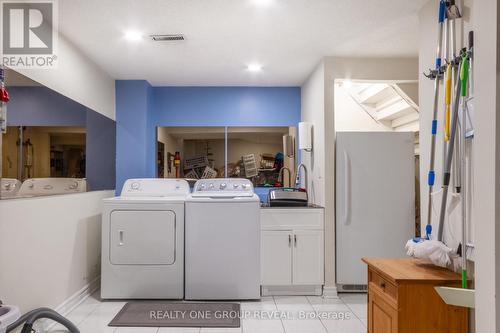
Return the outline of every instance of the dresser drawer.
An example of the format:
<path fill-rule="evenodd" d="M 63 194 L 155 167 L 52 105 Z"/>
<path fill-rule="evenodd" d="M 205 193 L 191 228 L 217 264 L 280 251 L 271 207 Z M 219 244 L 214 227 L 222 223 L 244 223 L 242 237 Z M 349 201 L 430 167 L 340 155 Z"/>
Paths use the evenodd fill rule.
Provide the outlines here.
<path fill-rule="evenodd" d="M 389 281 L 381 275 L 376 272 L 372 270 L 369 270 L 369 281 L 370 285 L 375 287 L 380 291 L 385 294 L 389 296 L 396 301 L 397 301 L 397 289 L 396 285 Z"/>

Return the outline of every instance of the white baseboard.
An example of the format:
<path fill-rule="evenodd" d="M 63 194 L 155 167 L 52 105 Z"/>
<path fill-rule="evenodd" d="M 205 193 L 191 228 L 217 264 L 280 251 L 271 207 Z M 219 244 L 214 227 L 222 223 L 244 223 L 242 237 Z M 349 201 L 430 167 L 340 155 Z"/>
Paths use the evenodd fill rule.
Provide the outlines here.
<path fill-rule="evenodd" d="M 66 316 L 77 307 L 81 304 L 100 287 L 100 275 L 91 281 L 86 285 L 79 290 L 54 309 L 57 312 L 63 316 Z M 51 320 L 41 320 L 36 322 L 36 326 L 38 331 L 45 332 L 50 331 L 57 323 Z"/>
<path fill-rule="evenodd" d="M 323 289 L 323 297 L 326 298 L 339 298 L 338 296 L 337 287 L 333 286 L 324 286 Z"/>
<path fill-rule="evenodd" d="M 67 299 L 61 304 L 54 309 L 56 311 L 62 315 L 65 316 L 73 310 L 82 303 L 93 293 L 100 287 L 100 275 L 91 281 L 81 289 Z"/>
<path fill-rule="evenodd" d="M 261 286 L 261 292 L 262 296 L 320 296 L 322 293 L 322 285 L 290 285 L 288 286 Z"/>

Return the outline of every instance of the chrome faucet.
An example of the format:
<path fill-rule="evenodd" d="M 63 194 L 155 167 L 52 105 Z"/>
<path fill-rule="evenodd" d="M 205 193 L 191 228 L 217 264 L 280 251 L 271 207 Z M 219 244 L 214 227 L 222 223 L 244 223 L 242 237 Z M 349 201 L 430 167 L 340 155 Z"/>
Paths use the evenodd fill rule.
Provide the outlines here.
<path fill-rule="evenodd" d="M 280 181 L 283 185 L 283 187 L 285 187 L 283 171 L 285 171 L 285 169 L 288 173 L 288 186 L 291 186 L 291 172 L 289 168 L 287 167 L 282 167 L 279 172 L 278 177 L 278 181 Z"/>
<path fill-rule="evenodd" d="M 305 183 L 304 188 L 307 189 L 308 183 L 308 171 L 306 166 L 304 165 L 306 164 L 300 163 L 297 168 L 296 175 L 295 185 L 298 189 L 300 187 L 301 179 L 301 175 L 300 173 L 302 167 L 304 170 L 304 177 Z"/>

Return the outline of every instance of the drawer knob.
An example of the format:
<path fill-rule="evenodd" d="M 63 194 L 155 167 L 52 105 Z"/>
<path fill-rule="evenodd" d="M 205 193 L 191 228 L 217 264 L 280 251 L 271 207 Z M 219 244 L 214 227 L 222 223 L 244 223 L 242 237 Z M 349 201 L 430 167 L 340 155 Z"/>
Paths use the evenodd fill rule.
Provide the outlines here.
<path fill-rule="evenodd" d="M 380 286 L 382 289 L 385 289 L 386 285 L 383 281 L 382 283 L 381 281 Z"/>

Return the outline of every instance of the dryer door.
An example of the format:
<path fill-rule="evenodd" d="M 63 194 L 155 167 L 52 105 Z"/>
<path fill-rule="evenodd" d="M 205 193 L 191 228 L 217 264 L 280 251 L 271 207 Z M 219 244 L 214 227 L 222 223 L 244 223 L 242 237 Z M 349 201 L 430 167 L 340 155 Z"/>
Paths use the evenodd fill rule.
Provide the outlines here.
<path fill-rule="evenodd" d="M 111 212 L 110 220 L 110 263 L 117 265 L 172 265 L 175 261 L 175 247 L 176 217 L 174 211 L 140 211 L 119 210 Z"/>

